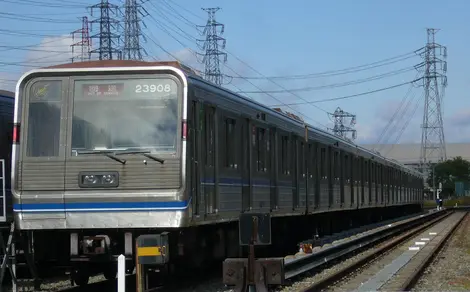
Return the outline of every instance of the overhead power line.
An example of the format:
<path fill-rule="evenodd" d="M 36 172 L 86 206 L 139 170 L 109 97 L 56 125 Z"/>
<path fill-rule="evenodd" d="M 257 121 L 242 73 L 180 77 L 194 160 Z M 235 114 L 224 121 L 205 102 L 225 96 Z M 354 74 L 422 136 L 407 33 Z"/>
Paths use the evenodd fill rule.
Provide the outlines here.
<path fill-rule="evenodd" d="M 305 87 L 292 89 L 278 90 L 263 91 L 263 93 L 267 92 L 272 93 L 299 92 L 318 90 L 328 89 L 341 87 L 360 84 L 363 83 L 378 80 L 389 77 L 401 74 L 415 70 L 415 66 L 405 68 L 396 70 L 385 73 L 380 74 L 365 78 L 347 81 L 339 83 L 334 83 L 325 85 Z M 243 91 L 239 93 L 259 93 L 261 92 L 255 91 Z"/>
<path fill-rule="evenodd" d="M 324 102 L 333 101 L 352 98 L 354 97 L 372 94 L 375 93 L 388 90 L 399 87 L 409 84 L 411 84 L 421 79 L 416 79 L 414 80 L 390 86 L 377 89 L 356 94 L 338 97 L 318 100 L 301 102 L 293 103 L 289 103 L 286 105 L 299 105 L 312 104 Z"/>
<path fill-rule="evenodd" d="M 293 75 L 272 76 L 260 77 L 254 77 L 248 76 L 234 77 L 232 78 L 255 79 L 302 79 L 319 78 L 335 76 L 348 74 L 355 73 L 376 68 L 385 66 L 397 63 L 406 60 L 417 57 L 417 53 L 423 50 L 421 47 L 420 49 L 393 57 L 388 58 L 378 61 L 366 64 L 345 68 L 336 70 L 332 70 L 321 72 Z"/>

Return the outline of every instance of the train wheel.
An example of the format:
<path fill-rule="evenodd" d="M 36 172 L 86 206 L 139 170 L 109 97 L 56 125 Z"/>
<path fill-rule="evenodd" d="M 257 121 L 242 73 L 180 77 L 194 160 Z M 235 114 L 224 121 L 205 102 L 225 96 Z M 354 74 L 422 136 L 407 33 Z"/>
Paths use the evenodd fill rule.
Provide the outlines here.
<path fill-rule="evenodd" d="M 108 280 L 115 279 L 117 275 L 117 267 L 115 263 L 109 265 L 108 266 L 107 264 L 103 272 L 104 277 Z"/>
<path fill-rule="evenodd" d="M 79 286 L 84 286 L 88 284 L 89 280 L 89 273 L 84 269 L 74 269 L 71 274 L 72 279 L 75 284 Z"/>
<path fill-rule="evenodd" d="M 130 263 L 126 263 L 126 274 L 133 274 L 135 267 L 135 265 L 134 264 L 129 262 Z"/>

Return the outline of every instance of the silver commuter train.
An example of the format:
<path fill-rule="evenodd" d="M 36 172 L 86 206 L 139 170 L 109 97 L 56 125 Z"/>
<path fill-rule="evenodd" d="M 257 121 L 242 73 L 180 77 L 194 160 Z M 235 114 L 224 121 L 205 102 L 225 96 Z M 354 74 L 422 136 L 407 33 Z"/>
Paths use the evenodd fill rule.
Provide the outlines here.
<path fill-rule="evenodd" d="M 69 64 L 30 71 L 19 80 L 16 92 L 12 170 L 12 188 L 15 220 L 20 230 L 33 230 L 36 261 L 54 258 L 80 263 L 75 271 L 77 284 L 86 284 L 91 268 L 83 263 L 103 260 L 102 253 L 110 255 L 109 260 L 122 252 L 132 261 L 135 250 L 134 238 L 140 234 L 169 232 L 169 243 L 172 259 L 189 257 L 198 265 L 208 257 L 221 258 L 238 255 L 237 227 L 224 223 L 236 221 L 241 212 L 253 210 L 271 212 L 273 217 L 299 216 L 322 212 L 403 205 L 421 205 L 423 198 L 422 174 L 328 133 L 307 125 L 291 114 L 277 111 L 205 81 L 177 62 L 95 61 Z M 108 278 L 116 275 L 113 264 L 100 267 Z"/>

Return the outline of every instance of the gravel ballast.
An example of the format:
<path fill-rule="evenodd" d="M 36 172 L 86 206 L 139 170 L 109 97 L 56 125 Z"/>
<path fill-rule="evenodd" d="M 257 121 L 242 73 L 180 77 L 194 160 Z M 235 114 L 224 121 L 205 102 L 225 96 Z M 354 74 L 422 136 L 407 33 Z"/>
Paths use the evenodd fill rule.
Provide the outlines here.
<path fill-rule="evenodd" d="M 411 291 L 470 291 L 470 216 L 467 216 L 455 233 L 446 244 L 433 261 L 425 270 L 420 279 Z"/>

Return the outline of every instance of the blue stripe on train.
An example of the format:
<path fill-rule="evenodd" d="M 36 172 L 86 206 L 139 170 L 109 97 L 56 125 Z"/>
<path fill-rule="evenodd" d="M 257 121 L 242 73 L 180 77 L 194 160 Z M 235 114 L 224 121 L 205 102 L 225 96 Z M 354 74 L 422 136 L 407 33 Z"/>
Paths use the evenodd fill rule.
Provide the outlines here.
<path fill-rule="evenodd" d="M 187 209 L 191 200 L 187 201 L 153 202 L 93 202 L 71 203 L 43 203 L 21 204 L 14 204 L 14 212 L 40 213 L 61 212 L 98 212 L 121 211 L 159 211 L 182 210 Z M 231 186 L 249 186 L 249 180 L 243 180 L 240 178 L 219 178 L 219 184 Z M 252 182 L 253 186 L 262 187 L 272 187 L 269 179 L 254 179 Z M 214 184 L 214 178 L 206 178 L 200 181 L 204 184 Z M 288 182 L 280 182 L 277 184 L 281 187 L 292 187 L 292 183 Z"/>

